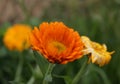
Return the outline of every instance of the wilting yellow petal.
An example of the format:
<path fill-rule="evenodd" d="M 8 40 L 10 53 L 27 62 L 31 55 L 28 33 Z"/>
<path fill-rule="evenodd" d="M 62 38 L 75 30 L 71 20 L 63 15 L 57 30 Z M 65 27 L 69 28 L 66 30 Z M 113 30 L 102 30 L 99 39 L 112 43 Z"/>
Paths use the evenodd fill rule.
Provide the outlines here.
<path fill-rule="evenodd" d="M 111 52 L 109 52 L 108 53 L 107 48 L 105 44 L 102 45 L 96 42 L 91 41 L 88 37 L 84 36 L 81 37 L 81 38 L 85 46 L 85 49 L 83 51 L 84 55 L 88 54 L 89 56 L 89 60 L 91 60 L 93 64 L 94 63 L 95 63 L 99 65 L 100 66 L 102 66 L 108 63 L 111 59 L 111 54 L 115 53 L 113 52 L 115 51 Z"/>

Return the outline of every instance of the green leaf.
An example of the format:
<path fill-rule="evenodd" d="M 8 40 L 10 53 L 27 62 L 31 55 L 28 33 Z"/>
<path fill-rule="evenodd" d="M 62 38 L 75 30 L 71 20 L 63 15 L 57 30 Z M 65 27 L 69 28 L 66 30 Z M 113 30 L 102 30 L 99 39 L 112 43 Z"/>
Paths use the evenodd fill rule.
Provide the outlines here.
<path fill-rule="evenodd" d="M 46 81 L 51 82 L 52 82 L 52 78 L 51 74 L 48 74 L 45 78 Z"/>
<path fill-rule="evenodd" d="M 53 76 L 57 78 L 63 78 L 65 82 L 65 84 L 70 84 L 72 79 L 70 76 L 61 76 L 54 74 Z"/>
<path fill-rule="evenodd" d="M 51 76 L 52 72 L 52 71 L 55 66 L 55 64 L 49 63 L 48 69 L 47 69 L 43 80 L 43 84 L 49 84 L 47 83 L 52 82 L 52 74 Z"/>
<path fill-rule="evenodd" d="M 38 64 L 41 71 L 43 75 L 45 75 L 48 65 L 49 64 L 47 60 L 43 58 L 44 57 L 40 55 L 37 51 L 33 51 L 36 61 Z"/>
<path fill-rule="evenodd" d="M 103 80 L 104 84 L 111 84 L 111 83 L 106 74 L 102 69 L 96 66 L 92 65 L 91 64 L 90 69 L 96 72 L 100 75 Z"/>

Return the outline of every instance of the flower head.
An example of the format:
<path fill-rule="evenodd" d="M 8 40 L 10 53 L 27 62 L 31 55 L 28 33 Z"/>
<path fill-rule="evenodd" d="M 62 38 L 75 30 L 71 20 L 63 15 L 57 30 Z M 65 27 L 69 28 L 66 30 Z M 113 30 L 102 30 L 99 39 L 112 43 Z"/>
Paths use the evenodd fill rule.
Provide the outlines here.
<path fill-rule="evenodd" d="M 11 27 L 9 28 L 8 29 L 5 34 L 4 37 L 3 41 L 6 47 L 10 50 L 14 50 L 23 51 L 25 49 L 29 48 L 30 46 L 30 44 L 28 38 L 29 33 L 30 35 L 31 30 L 32 30 L 30 26 L 22 24 L 16 24 Z"/>
<path fill-rule="evenodd" d="M 70 28 L 66 26 L 61 22 L 53 22 L 49 23 L 45 22 L 43 23 L 38 27 L 40 28 L 35 27 L 30 36 L 30 41 L 32 45 L 32 49 L 35 50 L 39 51 L 46 59 L 48 59 L 49 62 L 56 63 L 65 64 L 69 62 L 73 61 L 80 58 L 80 56 L 81 58 L 83 53 L 80 51 L 82 50 L 84 45 L 83 44 L 79 35 L 78 32 L 77 32 Z"/>
<path fill-rule="evenodd" d="M 85 55 L 88 54 L 89 54 L 89 62 L 91 59 L 92 63 L 100 64 L 99 65 L 99 66 L 103 66 L 103 65 L 108 63 L 110 61 L 111 57 L 111 54 L 114 52 L 109 52 L 108 53 L 107 48 L 105 44 L 101 45 L 98 43 L 91 41 L 88 37 L 84 36 L 81 37 L 81 38 L 85 46 L 85 49 L 83 51 Z"/>

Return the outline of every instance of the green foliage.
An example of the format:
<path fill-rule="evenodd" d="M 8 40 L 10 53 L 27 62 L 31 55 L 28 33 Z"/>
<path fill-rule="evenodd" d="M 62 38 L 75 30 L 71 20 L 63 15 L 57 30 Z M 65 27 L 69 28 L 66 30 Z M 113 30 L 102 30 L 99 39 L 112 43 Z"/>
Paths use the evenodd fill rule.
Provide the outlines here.
<path fill-rule="evenodd" d="M 120 51 L 119 53 L 120 47 L 120 34 L 119 36 L 120 30 L 120 9 L 120 1 L 118 0 L 84 0 L 59 0 L 55 0 L 51 3 L 51 7 L 45 9 L 42 17 L 38 17 L 39 19 L 35 17 L 29 16 L 29 21 L 22 21 L 19 23 L 26 23 L 33 26 L 39 26 L 40 23 L 44 21 L 49 21 L 47 22 L 54 21 L 61 21 L 65 23 L 68 26 L 73 28 L 80 33 L 80 36 L 85 35 L 89 37 L 93 40 L 102 44 L 105 43 L 108 47 L 108 51 L 112 51 L 113 50 L 115 51 L 109 64 L 98 68 L 98 66 L 94 64 L 90 64 L 87 69 L 86 73 L 82 76 L 78 84 L 120 84 L 120 66 L 119 68 L 120 62 Z M 3 43 L 3 37 L 6 30 L 11 24 L 11 22 L 6 22 L 6 23 L 0 25 L 0 84 L 9 84 L 9 83 L 13 84 L 17 84 L 14 80 L 15 79 L 15 75 L 19 61 L 18 54 L 18 52 L 11 52 L 5 48 L 4 44 Z M 43 62 L 46 62 L 44 58 L 42 58 L 42 56 L 38 58 L 38 55 L 35 57 L 33 57 L 33 53 L 29 50 L 24 52 L 24 62 L 22 67 L 21 76 L 21 83 L 19 82 L 18 84 L 37 84 L 41 84 L 42 79 L 42 75 L 45 74 L 46 67 L 49 65 Z M 76 62 L 69 63 L 65 65 L 61 65 L 57 64 L 52 72 L 53 80 L 54 81 L 49 84 L 70 84 L 71 81 L 83 64 L 83 62 L 84 58 L 82 59 L 74 61 Z M 35 59 L 36 57 L 39 63 L 37 64 L 35 60 Z M 39 54 L 35 52 L 34 54 L 35 54 Z M 38 68 L 39 64 L 40 68 Z"/>
<path fill-rule="evenodd" d="M 48 61 L 47 61 L 42 57 L 44 56 L 41 56 L 38 52 L 34 51 L 33 51 L 35 58 L 42 72 L 43 76 L 45 75 L 48 65 Z M 44 64 L 44 65 L 43 66 L 43 64 Z"/>

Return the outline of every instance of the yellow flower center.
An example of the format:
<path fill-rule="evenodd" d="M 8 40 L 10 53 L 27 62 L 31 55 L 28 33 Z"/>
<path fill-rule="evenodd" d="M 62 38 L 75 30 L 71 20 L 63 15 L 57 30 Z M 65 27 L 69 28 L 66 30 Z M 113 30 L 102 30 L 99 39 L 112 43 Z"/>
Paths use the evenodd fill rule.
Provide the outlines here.
<path fill-rule="evenodd" d="M 49 48 L 52 52 L 57 51 L 59 53 L 63 52 L 66 48 L 66 46 L 64 44 L 57 41 L 53 41 L 49 43 L 47 47 L 48 47 L 48 50 Z"/>

